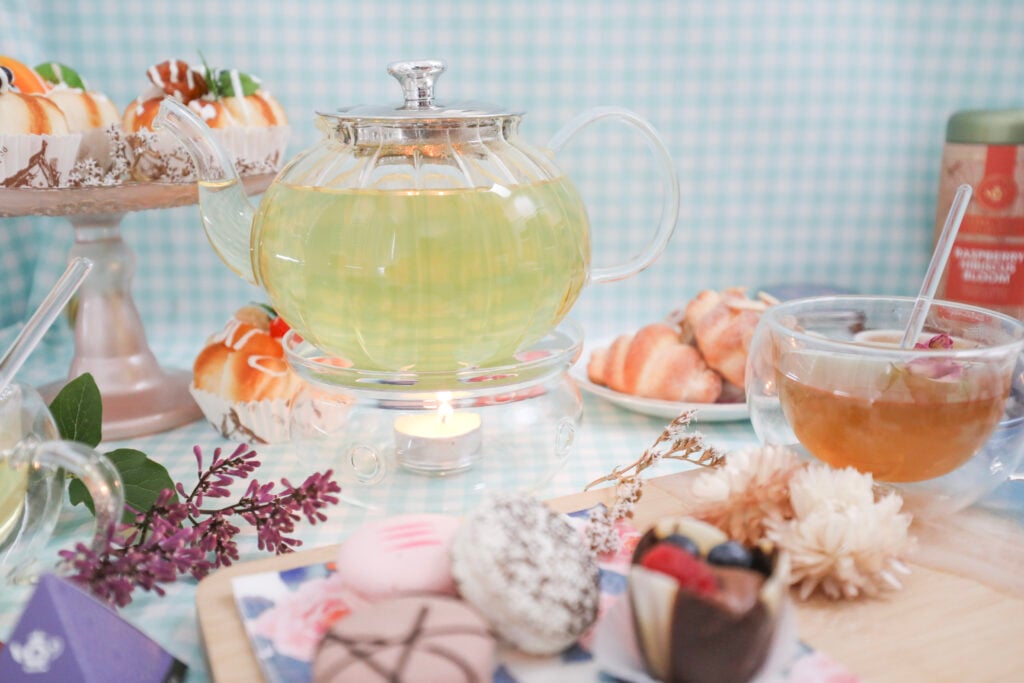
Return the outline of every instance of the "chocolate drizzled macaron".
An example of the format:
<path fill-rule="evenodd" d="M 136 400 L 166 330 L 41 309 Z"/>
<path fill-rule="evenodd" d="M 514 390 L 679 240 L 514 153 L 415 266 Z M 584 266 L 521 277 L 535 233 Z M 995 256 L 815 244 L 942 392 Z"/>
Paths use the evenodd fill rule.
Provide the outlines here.
<path fill-rule="evenodd" d="M 334 622 L 319 645 L 313 662 L 312 681 L 316 683 L 486 683 L 493 679 L 495 642 L 484 619 L 471 607 L 456 599 L 434 596 L 414 596 L 381 601 L 360 608 Z"/>

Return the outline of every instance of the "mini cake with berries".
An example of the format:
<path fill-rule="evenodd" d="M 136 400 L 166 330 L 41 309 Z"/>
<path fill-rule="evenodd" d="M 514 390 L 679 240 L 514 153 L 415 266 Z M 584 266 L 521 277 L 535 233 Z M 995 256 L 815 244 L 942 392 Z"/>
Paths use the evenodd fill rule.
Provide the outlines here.
<path fill-rule="evenodd" d="M 164 98 L 173 97 L 186 105 L 210 127 L 218 141 L 230 154 L 240 175 L 276 172 L 281 167 L 290 130 L 284 110 L 273 96 L 262 88 L 259 78 L 238 71 L 195 67 L 182 60 L 168 60 L 149 67 L 147 74 L 150 84 L 124 111 L 121 124 L 128 133 L 135 160 L 132 167 L 132 176 L 138 181 L 190 182 L 195 180 L 191 158 L 175 140 L 154 130 L 154 121 Z"/>
<path fill-rule="evenodd" d="M 751 680 L 762 669 L 773 646 L 787 584 L 787 559 L 768 544 L 749 548 L 728 539 L 719 529 L 691 518 L 673 518 L 661 521 L 641 538 L 635 550 L 629 577 L 629 596 L 639 649 L 649 675 L 666 683 L 738 683 Z"/>
<path fill-rule="evenodd" d="M 191 392 L 209 422 L 226 438 L 239 439 L 252 443 L 278 443 L 289 440 L 291 405 L 304 383 L 292 370 L 285 358 L 281 340 L 288 328 L 284 320 L 261 306 L 252 305 L 239 309 L 221 331 L 211 337 L 195 359 Z"/>
<path fill-rule="evenodd" d="M 10 57 L 0 56 L 0 151 L 0 186 L 12 188 L 22 187 L 45 188 L 66 186 L 81 143 L 82 135 L 71 130 L 67 118 L 58 105 L 46 96 L 51 87 L 34 69 Z"/>

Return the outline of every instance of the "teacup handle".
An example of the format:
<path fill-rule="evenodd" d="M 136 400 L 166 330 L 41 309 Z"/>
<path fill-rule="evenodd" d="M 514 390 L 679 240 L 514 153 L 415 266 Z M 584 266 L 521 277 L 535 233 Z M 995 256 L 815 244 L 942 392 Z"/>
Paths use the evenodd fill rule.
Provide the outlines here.
<path fill-rule="evenodd" d="M 64 497 L 64 478 L 59 469 L 66 470 L 79 478 L 87 488 L 94 502 L 95 516 L 95 530 L 91 545 L 93 550 L 99 552 L 104 548 L 124 508 L 124 495 L 122 482 L 118 472 L 109 459 L 85 445 L 69 441 L 52 440 L 34 443 L 21 443 L 10 464 L 45 468 L 53 474 L 30 482 L 26 495 L 21 527 L 11 532 L 17 535 L 17 540 L 0 558 L 4 573 L 14 581 L 32 579 L 32 563 L 53 533 Z"/>
<path fill-rule="evenodd" d="M 548 147 L 557 154 L 572 137 L 587 125 L 603 119 L 618 119 L 640 131 L 646 139 L 659 164 L 665 187 L 660 222 L 652 238 L 640 253 L 624 263 L 612 266 L 591 268 L 590 282 L 610 282 L 630 277 L 650 265 L 662 252 L 673 234 L 678 216 L 680 201 L 679 183 L 675 167 L 670 154 L 653 126 L 634 112 L 623 108 L 605 106 L 586 110 L 569 121 L 550 140 Z"/>

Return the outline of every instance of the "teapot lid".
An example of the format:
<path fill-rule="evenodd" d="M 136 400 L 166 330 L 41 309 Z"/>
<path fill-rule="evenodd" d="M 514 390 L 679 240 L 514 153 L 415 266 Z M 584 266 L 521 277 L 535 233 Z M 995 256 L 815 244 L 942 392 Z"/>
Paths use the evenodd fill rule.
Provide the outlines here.
<path fill-rule="evenodd" d="M 447 69 L 445 62 L 437 60 L 395 62 L 388 65 L 387 70 L 402 86 L 405 102 L 400 106 L 378 105 L 358 105 L 340 108 L 335 112 L 320 115 L 347 121 L 357 120 L 400 123 L 405 122 L 475 119 L 491 119 L 515 116 L 521 116 L 523 112 L 510 110 L 504 107 L 476 101 L 462 101 L 444 104 L 433 99 L 436 78 Z"/>

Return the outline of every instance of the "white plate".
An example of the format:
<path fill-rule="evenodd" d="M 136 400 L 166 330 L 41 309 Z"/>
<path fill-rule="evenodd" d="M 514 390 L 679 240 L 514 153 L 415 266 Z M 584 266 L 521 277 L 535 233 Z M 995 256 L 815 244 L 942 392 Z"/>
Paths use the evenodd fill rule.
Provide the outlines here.
<path fill-rule="evenodd" d="M 582 390 L 602 398 L 618 406 L 631 411 L 661 418 L 676 418 L 685 410 L 695 410 L 694 420 L 700 422 L 715 422 L 734 421 L 747 419 L 749 415 L 747 403 L 697 403 L 677 402 L 640 397 L 615 391 L 607 387 L 595 384 L 587 378 L 586 367 L 593 349 L 610 346 L 614 338 L 585 343 L 583 351 L 575 366 L 571 367 L 570 374 L 577 382 Z"/>

